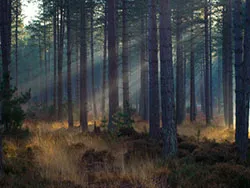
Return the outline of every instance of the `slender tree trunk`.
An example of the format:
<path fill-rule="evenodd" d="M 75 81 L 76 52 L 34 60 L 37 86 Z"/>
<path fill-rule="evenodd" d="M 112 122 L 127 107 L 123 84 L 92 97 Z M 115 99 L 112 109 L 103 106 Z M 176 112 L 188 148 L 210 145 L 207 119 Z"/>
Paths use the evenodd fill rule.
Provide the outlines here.
<path fill-rule="evenodd" d="M 223 62 L 224 60 L 223 69 L 223 79 L 224 85 L 223 83 L 224 89 L 224 111 L 225 123 L 229 128 L 233 128 L 233 95 L 232 74 L 232 1 L 228 0 L 224 8 L 223 14 L 224 14 L 223 18 L 224 22 L 223 31 Z"/>
<path fill-rule="evenodd" d="M 39 33 L 38 40 L 39 56 L 39 65 L 40 73 L 41 73 L 43 72 L 42 67 L 42 50 L 41 41 L 41 37 Z M 42 75 L 39 76 L 39 81 L 40 97 L 40 104 L 43 104 L 43 90 L 42 79 Z"/>
<path fill-rule="evenodd" d="M 194 53 L 193 34 L 193 13 L 192 11 L 192 15 L 191 36 L 191 43 L 190 64 L 190 70 L 191 74 L 190 83 L 190 121 L 192 121 L 192 122 L 196 120 L 196 100 L 195 83 L 195 66 L 194 57 Z"/>
<path fill-rule="evenodd" d="M 57 93 L 56 94 L 57 80 L 57 12 L 56 5 L 54 5 L 54 10 L 55 8 L 53 18 L 53 44 L 54 42 L 53 46 L 54 50 L 53 49 L 54 56 L 53 54 L 54 58 L 54 73 L 53 77 L 54 75 L 53 90 L 53 106 L 55 111 L 53 112 L 56 112 L 57 104 L 56 106 L 57 97 L 56 99 Z"/>
<path fill-rule="evenodd" d="M 250 11 L 249 13 L 250 5 L 250 1 L 246 0 L 246 13 L 245 26 L 244 49 L 244 63 L 240 62 L 240 58 L 243 56 L 240 56 L 241 52 L 240 48 L 241 48 L 240 44 L 242 44 L 242 32 L 240 23 L 242 23 L 240 20 L 241 16 L 240 12 L 241 2 L 240 0 L 235 1 L 235 29 L 236 27 L 235 36 L 235 44 L 238 44 L 235 49 L 236 56 L 235 56 L 238 60 L 236 65 L 236 89 L 240 89 L 240 86 L 242 86 L 241 90 L 236 90 L 236 103 L 236 110 L 236 142 L 240 156 L 242 161 L 246 161 L 248 154 L 248 148 L 249 116 L 249 96 L 250 66 Z M 242 98 L 237 98 L 238 97 L 244 97 Z M 237 88 L 237 84 L 239 84 L 238 86 Z"/>
<path fill-rule="evenodd" d="M 228 49 L 228 56 L 227 54 L 228 62 L 228 70 L 227 74 L 228 80 L 228 117 L 228 124 L 229 128 L 233 128 L 233 116 L 234 118 L 233 109 L 233 72 L 232 67 L 233 69 L 232 54 L 232 38 L 233 40 L 232 33 L 232 0 L 228 0 L 228 19 L 227 17 L 228 26 L 227 31 L 228 29 L 228 41 L 227 45 Z"/>
<path fill-rule="evenodd" d="M 185 109 L 183 108 L 183 104 L 185 106 L 183 103 L 185 99 L 184 92 L 184 67 L 183 54 L 181 40 L 182 36 L 181 31 L 181 19 L 180 15 L 179 4 L 176 11 L 176 51 L 177 55 L 176 72 L 176 121 L 177 125 L 179 125 L 183 123 L 185 116 Z"/>
<path fill-rule="evenodd" d="M 76 35 L 74 36 L 76 36 L 75 53 L 76 65 L 75 63 L 76 73 L 76 107 L 79 108 L 80 106 L 80 81 L 79 76 L 80 78 L 79 73 L 79 38 L 78 31 L 76 31 Z M 77 27 L 78 29 L 78 24 Z"/>
<path fill-rule="evenodd" d="M 11 1 L 9 0 L 2 0 L 0 4 L 0 24 L 1 22 L 0 32 L 2 57 L 2 66 L 3 80 L 5 80 L 3 89 L 3 94 L 2 98 L 6 98 L 5 94 L 9 93 L 10 87 L 10 79 L 9 66 L 11 62 Z M 3 161 L 2 140 L 2 133 L 0 133 L 0 176 L 2 176 L 4 172 L 3 167 Z M 1 101 L 1 115 L 1 121 L 2 123 L 5 112 L 3 111 L 6 109 L 5 106 L 6 105 L 4 101 Z"/>
<path fill-rule="evenodd" d="M 118 108 L 119 104 L 118 91 L 118 75 L 117 50 L 117 46 L 116 25 L 116 19 L 115 15 L 116 9 L 116 5 L 115 0 L 108 0 L 108 53 L 109 63 L 108 67 L 109 71 L 108 78 L 109 76 L 109 120 L 108 129 L 111 130 L 114 128 L 113 123 L 113 116 L 116 112 Z"/>
<path fill-rule="evenodd" d="M 227 92 L 228 84 L 228 80 L 226 74 L 227 76 L 227 45 L 226 43 L 228 39 L 227 36 L 226 19 L 226 6 L 224 6 L 223 9 L 223 42 L 223 47 L 222 45 L 223 51 L 223 72 L 222 70 L 223 74 L 223 105 L 224 117 L 225 125 L 228 125 L 228 101 Z"/>
<path fill-rule="evenodd" d="M 161 0 L 160 3 L 160 47 L 161 69 L 161 97 L 162 101 L 161 105 L 162 109 L 162 123 L 164 138 L 164 156 L 167 157 L 173 156 L 177 154 L 177 132 L 176 125 L 174 121 L 174 80 L 173 71 L 172 50 L 172 46 L 171 19 L 171 15 L 170 0 Z"/>
<path fill-rule="evenodd" d="M 243 25 L 242 18 L 242 1 L 240 0 L 235 0 L 234 3 L 235 8 L 234 11 L 234 26 L 235 52 L 235 73 L 236 89 L 235 93 L 236 93 L 236 133 L 235 137 L 236 139 L 236 143 L 239 144 L 242 134 L 242 127 L 244 127 L 244 114 L 245 116 L 244 107 L 244 74 L 243 53 L 243 44 L 242 25 Z"/>
<path fill-rule="evenodd" d="M 108 17 L 107 12 L 107 2 L 105 2 L 105 6 L 104 9 L 105 13 L 104 22 L 104 41 L 103 46 L 104 44 L 103 49 L 103 74 L 102 83 L 103 81 L 102 86 L 103 84 L 102 93 L 102 116 L 104 117 L 106 113 L 105 114 L 106 104 L 106 97 L 107 81 L 107 15 Z"/>
<path fill-rule="evenodd" d="M 63 101 L 63 77 L 62 73 L 63 65 L 63 55 L 64 37 L 64 17 L 65 17 L 63 8 L 61 3 L 60 12 L 60 21 L 59 34 L 59 38 L 58 59 L 58 120 L 62 120 L 63 113 L 63 109 L 62 105 Z"/>
<path fill-rule="evenodd" d="M 148 105 L 147 92 L 147 79 L 148 71 L 147 67 L 148 67 L 146 60 L 146 56 L 145 35 L 145 19 L 143 14 L 142 13 L 141 24 L 141 31 L 140 50 L 140 62 L 141 76 L 140 81 L 141 81 L 140 100 L 140 116 L 145 120 L 149 119 L 148 118 L 147 103 Z"/>
<path fill-rule="evenodd" d="M 159 107 L 160 103 L 159 98 L 159 89 L 158 68 L 158 51 L 157 30 L 156 9 L 156 0 L 150 0 L 148 1 L 149 11 L 149 20 L 148 25 L 149 31 L 149 42 L 148 46 L 149 54 L 149 122 L 150 128 L 149 132 L 152 138 L 157 138 L 158 136 L 160 125 L 160 118 Z"/>
<path fill-rule="evenodd" d="M 210 111 L 210 76 L 210 72 L 209 55 L 209 36 L 208 19 L 208 0 L 204 0 L 206 1 L 204 14 L 205 24 L 205 109 L 206 119 L 206 123 L 208 126 L 211 122 Z"/>
<path fill-rule="evenodd" d="M 209 116 L 210 114 L 210 119 L 213 119 L 213 89 L 212 85 L 213 87 L 212 76 L 213 71 L 212 64 L 213 66 L 212 61 L 212 42 L 213 44 L 212 37 L 212 4 L 211 0 L 209 0 L 209 16 L 210 14 L 209 19 L 209 75 L 210 73 L 209 78 L 210 86 L 209 84 L 210 89 L 209 87 L 210 95 L 209 93 L 210 99 L 210 103 L 209 108 L 210 106 L 210 111 Z"/>
<path fill-rule="evenodd" d="M 217 53 L 219 54 L 217 55 L 218 61 L 218 85 L 217 83 L 218 87 L 217 89 L 218 105 L 218 114 L 221 114 L 221 101 L 222 85 L 222 65 L 221 56 L 219 52 L 219 49 Z"/>
<path fill-rule="evenodd" d="M 43 35 L 44 39 L 43 37 L 44 47 L 44 64 L 45 68 L 44 66 L 45 70 L 45 92 L 44 90 L 45 94 L 45 104 L 47 108 L 48 104 L 48 74 L 47 70 L 48 72 L 47 65 L 47 41 L 46 36 L 47 38 L 46 27 L 46 19 L 44 14 L 43 23 L 44 23 L 43 27 L 44 31 L 43 29 Z M 45 15 L 45 4 L 43 9 L 44 13 Z"/>
<path fill-rule="evenodd" d="M 85 0 L 83 0 L 81 4 L 81 13 L 80 36 L 80 81 L 80 125 L 82 129 L 83 133 L 84 132 L 88 131 L 88 126 L 87 107 L 87 52 L 86 33 L 86 15 Z"/>
<path fill-rule="evenodd" d="M 93 1 L 91 1 L 91 8 L 90 23 L 91 21 L 90 26 L 90 30 L 91 28 L 90 34 L 91 42 L 90 40 L 91 50 L 90 48 L 91 52 L 91 72 L 92 88 L 92 92 L 93 108 L 93 120 L 96 121 L 97 117 L 97 113 L 96 100 L 95 77 L 95 68 L 94 51 L 94 24 L 93 26 L 94 22 L 93 18 L 94 16 L 94 10 Z"/>
<path fill-rule="evenodd" d="M 18 88 L 18 28 L 19 12 L 19 8 L 18 10 L 19 5 L 19 1 L 18 0 L 16 1 L 15 16 L 15 60 L 16 68 L 15 66 L 16 70 L 16 88 Z"/>
<path fill-rule="evenodd" d="M 73 112 L 72 95 L 72 85 L 71 68 L 72 61 L 71 56 L 72 52 L 71 35 L 71 19 L 70 4 L 70 0 L 68 0 L 67 11 L 67 86 L 68 104 L 68 123 L 69 127 L 73 127 L 74 126 L 73 121 Z"/>
<path fill-rule="evenodd" d="M 123 83 L 123 108 L 125 113 L 128 117 L 129 119 L 130 114 L 129 110 L 130 106 L 129 95 L 129 72 L 128 53 L 128 47 L 129 49 L 128 40 L 127 21 L 127 0 L 123 0 L 122 3 L 123 3 L 122 24 L 123 22 L 122 40 L 122 65 Z"/>

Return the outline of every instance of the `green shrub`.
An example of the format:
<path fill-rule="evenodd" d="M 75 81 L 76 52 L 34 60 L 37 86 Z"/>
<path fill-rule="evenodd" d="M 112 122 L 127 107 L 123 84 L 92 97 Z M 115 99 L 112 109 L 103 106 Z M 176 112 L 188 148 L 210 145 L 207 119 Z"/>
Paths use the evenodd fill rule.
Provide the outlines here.
<path fill-rule="evenodd" d="M 16 129 L 20 128 L 25 118 L 25 113 L 21 106 L 29 101 L 30 97 L 31 90 L 25 93 L 21 93 L 20 95 L 17 94 L 17 90 L 18 89 L 14 88 L 7 89 L 6 85 L 7 81 L 10 78 L 7 76 L 5 76 L 1 84 L 0 89 L 0 93 L 1 93 L 0 97 L 0 101 L 2 106 L 1 113 L 2 111 L 2 123 L 4 126 L 4 131 L 8 132 Z"/>

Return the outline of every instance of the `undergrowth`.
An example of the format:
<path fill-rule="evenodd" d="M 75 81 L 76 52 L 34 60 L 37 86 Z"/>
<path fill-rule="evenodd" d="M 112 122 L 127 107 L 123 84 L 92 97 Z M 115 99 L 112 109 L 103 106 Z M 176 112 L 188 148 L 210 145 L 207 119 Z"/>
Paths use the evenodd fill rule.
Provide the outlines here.
<path fill-rule="evenodd" d="M 161 160 L 162 143 L 155 142 L 146 134 L 147 125 L 140 121 L 136 120 L 135 125 L 126 129 L 123 127 L 115 134 L 111 134 L 104 130 L 97 135 L 93 132 L 87 133 L 81 133 L 79 126 L 73 129 L 67 130 L 66 123 L 51 123 L 27 121 L 24 127 L 28 127 L 30 131 L 25 131 L 21 133 L 17 133 L 16 136 L 5 135 L 4 140 L 4 166 L 5 174 L 4 178 L 0 180 L 0 187 L 112 187 L 150 187 L 148 188 L 182 187 L 250 187 L 250 163 L 242 164 L 238 159 L 235 146 L 232 139 L 234 132 L 223 127 L 206 127 L 202 125 L 192 125 L 188 122 L 177 129 L 179 133 L 178 140 L 178 154 L 177 158 L 166 161 Z M 95 129 L 90 126 L 90 130 Z"/>

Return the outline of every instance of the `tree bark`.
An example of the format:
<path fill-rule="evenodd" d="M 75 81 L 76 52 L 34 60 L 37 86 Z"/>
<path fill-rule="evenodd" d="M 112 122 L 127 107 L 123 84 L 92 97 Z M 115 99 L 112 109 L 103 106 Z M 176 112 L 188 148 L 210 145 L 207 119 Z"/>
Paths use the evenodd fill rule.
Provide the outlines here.
<path fill-rule="evenodd" d="M 176 156 L 177 152 L 177 130 L 176 125 L 174 121 L 174 79 L 173 72 L 172 49 L 171 16 L 170 0 L 161 0 L 160 3 L 160 47 L 161 69 L 161 95 L 162 103 L 161 101 L 162 115 L 162 123 L 164 138 L 164 157 Z"/>
<path fill-rule="evenodd" d="M 54 59 L 54 73 L 53 77 L 54 75 L 53 90 L 53 102 L 54 112 L 56 112 L 57 104 L 56 106 L 57 97 L 56 99 L 57 93 L 56 94 L 57 82 L 57 9 L 55 4 L 54 5 L 53 23 L 53 44 L 54 42 L 53 46 L 54 50 L 53 51 L 54 55 L 53 53 Z"/>
<path fill-rule="evenodd" d="M 80 125 L 82 129 L 83 133 L 84 132 L 88 131 L 88 127 L 87 110 L 87 52 L 86 33 L 86 15 L 85 0 L 83 0 L 81 4 L 81 15 L 80 34 L 80 79 Z"/>
<path fill-rule="evenodd" d="M 109 72 L 108 76 L 109 80 L 109 121 L 108 128 L 111 132 L 113 128 L 114 130 L 113 119 L 113 115 L 115 114 L 118 109 L 119 104 L 118 91 L 118 70 L 117 55 L 116 26 L 116 19 L 115 15 L 116 9 L 116 5 L 115 0 L 108 0 L 108 55 L 109 61 L 108 68 Z"/>
<path fill-rule="evenodd" d="M 158 136 L 160 125 L 160 118 L 159 107 L 160 103 L 159 98 L 159 94 L 158 63 L 158 50 L 157 31 L 156 4 L 156 0 L 149 0 L 148 2 L 149 10 L 148 31 L 149 35 L 148 38 L 149 42 L 148 46 L 149 54 L 149 122 L 150 128 L 149 132 L 151 137 L 155 138 L 159 137 Z"/>
<path fill-rule="evenodd" d="M 191 75 L 190 82 L 190 121 L 192 122 L 196 120 L 196 100 L 195 83 L 195 66 L 194 57 L 194 53 L 193 34 L 193 13 L 192 11 L 191 32 L 191 43 L 190 64 L 190 71 Z"/>
<path fill-rule="evenodd" d="M 177 125 L 178 125 L 182 124 L 185 118 L 185 110 L 184 106 L 185 106 L 183 103 L 185 99 L 184 92 L 184 68 L 184 63 L 182 47 L 181 41 L 182 37 L 181 21 L 181 17 L 180 13 L 179 4 L 180 3 L 179 1 L 177 6 L 176 13 L 176 57 L 176 101 L 176 121 Z"/>
<path fill-rule="evenodd" d="M 70 4 L 70 0 L 68 0 L 67 11 L 67 88 L 68 106 L 68 125 L 69 127 L 73 127 L 74 126 L 73 121 L 73 112 L 72 95 L 72 85 L 71 68 L 72 61 L 71 56 L 72 52 L 71 35 L 71 18 Z"/>
<path fill-rule="evenodd" d="M 123 10 L 122 15 L 122 21 L 123 25 L 122 36 L 122 65 L 123 83 L 123 108 L 124 112 L 129 119 L 130 114 L 129 110 L 130 106 L 129 95 L 129 73 L 128 54 L 128 47 L 129 49 L 128 40 L 127 21 L 127 0 L 123 0 L 122 3 Z"/>
<path fill-rule="evenodd" d="M 64 18 L 65 18 L 63 6 L 61 0 L 60 9 L 60 20 L 59 33 L 59 38 L 58 45 L 59 43 L 58 52 L 58 120 L 62 120 L 63 112 L 62 106 L 63 100 L 63 77 L 62 73 L 63 65 L 63 56 L 64 38 Z"/>
<path fill-rule="evenodd" d="M 232 74 L 232 1 L 228 0 L 224 7 L 223 15 L 224 13 L 223 20 L 224 25 L 223 28 L 223 62 L 224 60 L 223 67 L 223 79 L 224 85 L 223 83 L 224 89 L 223 87 L 224 95 L 224 111 L 225 123 L 229 128 L 233 128 L 233 95 Z"/>
<path fill-rule="evenodd" d="M 209 55 L 209 36 L 208 19 L 208 0 L 206 0 L 204 13 L 205 27 L 205 109 L 206 119 L 206 123 L 208 126 L 211 122 L 210 109 L 210 89 L 210 72 Z"/>
<path fill-rule="evenodd" d="M 3 89 L 4 89 L 2 93 L 3 95 L 9 93 L 10 87 L 10 79 L 9 66 L 11 62 L 11 0 L 2 0 L 0 4 L 0 21 L 1 25 L 0 29 L 1 41 L 2 61 L 2 69 L 4 84 Z M 0 133 L 0 176 L 2 176 L 4 172 L 3 167 L 3 161 L 2 140 L 2 133 Z M 5 108 L 5 103 L 1 101 L 1 115 L 1 124 L 5 122 L 2 122 Z M 7 96 L 1 96 L 4 98 Z"/>
<path fill-rule="evenodd" d="M 105 2 L 104 9 L 105 12 L 103 13 L 105 14 L 104 17 L 104 35 L 103 52 L 103 74 L 102 83 L 103 81 L 102 86 L 103 84 L 102 93 L 102 114 L 103 118 L 104 118 L 106 110 L 106 97 L 107 81 L 107 15 L 108 17 L 107 12 L 107 2 Z"/>
<path fill-rule="evenodd" d="M 94 20 L 93 21 L 94 13 L 94 8 L 93 1 L 91 1 L 90 24 L 90 34 L 91 42 L 90 40 L 91 60 L 91 75 L 92 89 L 92 93 L 93 109 L 93 120 L 96 121 L 97 117 L 97 113 L 96 100 L 95 83 L 95 68 L 94 51 Z"/>
<path fill-rule="evenodd" d="M 15 15 L 15 60 L 16 68 L 15 66 L 16 70 L 16 88 L 18 88 L 18 26 L 19 12 L 19 8 L 18 10 L 19 4 L 19 0 L 16 0 Z"/>
<path fill-rule="evenodd" d="M 250 1 L 246 0 L 246 10 L 245 14 L 246 16 L 245 23 L 244 52 L 244 62 L 239 62 L 240 51 L 239 49 L 236 51 L 238 60 L 236 65 L 237 67 L 236 71 L 237 71 L 236 75 L 237 83 L 241 82 L 242 89 L 241 90 L 237 90 L 236 97 L 243 97 L 236 100 L 236 105 L 238 104 L 240 106 L 236 106 L 236 141 L 237 146 L 240 156 L 241 161 L 247 161 L 248 152 L 248 148 L 249 116 L 249 88 L 250 74 L 249 76 L 250 70 L 250 11 L 249 13 L 250 7 Z M 241 2 L 242 1 L 238 0 L 235 4 L 236 9 L 235 14 L 235 27 L 238 31 L 235 36 L 236 43 L 238 48 L 240 43 L 242 40 L 240 33 L 241 29 L 238 24 L 243 23 L 239 20 L 240 16 L 240 10 Z M 240 85 L 236 86 L 239 89 Z"/>

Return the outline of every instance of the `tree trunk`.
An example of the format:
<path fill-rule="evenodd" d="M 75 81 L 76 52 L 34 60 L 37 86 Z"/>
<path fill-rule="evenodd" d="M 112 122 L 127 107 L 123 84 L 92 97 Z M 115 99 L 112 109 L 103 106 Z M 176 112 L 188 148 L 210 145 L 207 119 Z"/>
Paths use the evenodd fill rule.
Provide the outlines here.
<path fill-rule="evenodd" d="M 53 44 L 54 42 L 53 46 L 54 50 L 53 49 L 54 56 L 53 54 L 54 58 L 54 73 L 53 77 L 54 75 L 53 90 L 53 102 L 54 112 L 56 112 L 56 107 L 57 109 L 56 102 L 57 98 L 56 100 L 57 93 L 56 95 L 57 79 L 57 12 L 56 5 L 54 5 L 54 9 L 53 22 Z"/>
<path fill-rule="evenodd" d="M 102 113 L 103 119 L 104 117 L 106 113 L 105 114 L 106 104 L 106 97 L 107 81 L 106 83 L 107 79 L 107 15 L 108 17 L 107 12 L 107 2 L 105 2 L 104 9 L 105 13 L 104 20 L 104 41 L 103 46 L 104 44 L 103 49 L 103 76 L 102 80 L 103 84 L 102 93 Z"/>
<path fill-rule="evenodd" d="M 209 37 L 208 20 L 208 0 L 206 0 L 204 15 L 205 25 L 205 106 L 206 124 L 209 125 L 211 123 L 210 108 L 210 73 L 209 54 Z"/>
<path fill-rule="evenodd" d="M 183 103 L 185 99 L 184 92 L 184 67 L 183 54 L 181 40 L 182 36 L 181 32 L 181 20 L 179 7 L 177 7 L 176 12 L 176 55 L 177 56 L 176 59 L 177 61 L 176 66 L 176 121 L 177 125 L 179 125 L 183 123 L 185 116 L 185 110 L 183 107 Z"/>
<path fill-rule="evenodd" d="M 218 87 L 217 89 L 218 105 L 218 114 L 221 114 L 221 101 L 222 85 L 222 65 L 221 56 L 219 51 L 219 49 L 217 53 L 218 65 L 218 85 L 217 83 Z"/>
<path fill-rule="evenodd" d="M 233 109 L 233 72 L 232 67 L 233 69 L 232 54 L 232 17 L 232 0 L 228 0 L 228 19 L 227 17 L 228 26 L 227 31 L 228 29 L 228 39 L 227 43 L 228 51 L 227 50 L 228 54 L 227 56 L 228 60 L 228 70 L 227 74 L 228 80 L 228 117 L 228 124 L 229 128 L 233 128 L 233 116 L 234 118 Z"/>
<path fill-rule="evenodd" d="M 3 79 L 5 80 L 3 89 L 3 94 L 8 93 L 9 93 L 10 87 L 10 79 L 9 66 L 11 62 L 11 1 L 9 0 L 2 0 L 0 4 L 0 21 L 1 25 L 0 29 L 1 39 L 2 63 L 2 67 Z M 2 133 L 0 133 L 0 176 L 2 176 L 4 172 L 3 169 L 3 160 L 2 141 Z M 5 103 L 2 102 L 1 107 L 1 121 L 3 118 L 4 110 L 6 109 L 5 107 Z"/>
<path fill-rule="evenodd" d="M 161 0 L 160 3 L 160 47 L 161 69 L 161 97 L 162 101 L 161 105 L 162 109 L 162 123 L 164 138 L 164 157 L 168 157 L 173 156 L 177 154 L 177 132 L 176 125 L 174 121 L 174 82 L 173 73 L 172 50 L 172 44 L 171 21 L 171 17 L 170 0 Z"/>
<path fill-rule="evenodd" d="M 108 0 L 108 53 L 109 63 L 108 67 L 109 71 L 108 78 L 109 76 L 109 120 L 108 129 L 111 130 L 114 128 L 113 123 L 113 116 L 116 112 L 118 109 L 119 104 L 118 91 L 118 70 L 117 55 L 116 28 L 116 19 L 115 15 L 116 9 L 116 5 L 115 0 Z"/>
<path fill-rule="evenodd" d="M 19 8 L 18 10 L 19 4 L 19 0 L 16 0 L 15 16 L 15 60 L 16 68 L 15 66 L 16 70 L 16 88 L 18 88 L 18 26 L 19 12 Z"/>
<path fill-rule="evenodd" d="M 88 131 L 87 109 L 87 52 L 86 33 L 86 15 L 85 0 L 83 0 L 81 4 L 81 15 L 80 34 L 80 125 L 82 129 L 83 133 L 84 132 Z"/>
<path fill-rule="evenodd" d="M 93 1 L 91 1 L 91 8 L 90 23 L 91 21 L 90 26 L 90 31 L 91 29 L 90 33 L 91 37 L 90 35 L 91 40 L 90 43 L 91 47 L 90 51 L 91 49 L 91 72 L 92 88 L 92 92 L 93 108 L 93 120 L 96 121 L 97 117 L 97 113 L 96 100 L 95 83 L 95 68 L 94 51 L 94 24 L 93 26 L 94 22 L 93 18 L 94 16 L 94 8 Z"/>
<path fill-rule="evenodd" d="M 47 65 L 47 41 L 46 36 L 47 38 L 46 34 L 47 36 L 46 29 L 46 23 L 45 16 L 44 14 L 43 23 L 44 21 L 43 30 L 44 28 L 43 33 L 43 35 L 44 39 L 43 37 L 44 47 L 44 64 L 45 68 L 44 66 L 45 70 L 45 92 L 44 90 L 45 94 L 45 105 L 47 108 L 48 104 L 48 74 L 47 70 L 48 72 Z M 43 13 L 45 14 L 45 6 L 44 4 L 43 11 L 44 11 Z"/>
<path fill-rule="evenodd" d="M 140 100 L 140 104 L 139 113 L 141 117 L 145 120 L 149 119 L 148 118 L 148 112 L 147 107 L 148 103 L 147 92 L 147 84 L 148 84 L 147 80 L 148 70 L 148 66 L 146 60 L 146 55 L 145 32 L 145 19 L 143 14 L 142 13 L 141 24 L 141 31 L 140 50 L 140 62 L 141 76 L 140 81 L 141 81 Z"/>
<path fill-rule="evenodd" d="M 64 11 L 62 6 L 62 2 L 61 1 L 60 14 L 60 22 L 59 31 L 58 36 L 59 34 L 59 39 L 58 44 L 59 42 L 58 53 L 58 120 L 62 120 L 63 112 L 62 106 L 63 100 L 63 77 L 62 73 L 63 65 L 63 55 L 64 37 L 64 16 L 65 18 Z"/>
<path fill-rule="evenodd" d="M 149 11 L 149 21 L 148 25 L 149 31 L 149 44 L 148 48 L 149 52 L 149 122 L 150 128 L 149 132 L 151 137 L 156 138 L 158 137 L 159 130 L 160 126 L 160 121 L 159 104 L 160 106 L 159 97 L 159 89 L 158 68 L 158 51 L 157 30 L 156 9 L 156 0 L 150 0 L 148 1 Z"/>
<path fill-rule="evenodd" d="M 130 116 L 129 118 L 130 114 L 129 110 L 130 106 L 129 95 L 129 73 L 128 54 L 128 47 L 129 49 L 128 41 L 127 22 L 127 0 L 123 0 L 122 2 L 123 4 L 122 21 L 123 25 L 122 38 L 122 65 L 123 83 L 123 110 L 129 120 Z"/>
<path fill-rule="evenodd" d="M 224 8 L 223 15 L 223 62 L 224 60 L 223 67 L 223 83 L 224 89 L 223 87 L 224 103 L 224 111 L 225 123 L 229 128 L 233 128 L 233 96 L 232 75 L 232 4 L 231 0 L 228 0 Z"/>
<path fill-rule="evenodd" d="M 42 49 L 41 42 L 41 38 L 40 33 L 38 37 L 38 41 L 39 57 L 39 66 L 40 72 L 41 74 L 43 70 L 42 69 Z M 40 96 L 40 104 L 43 104 L 43 88 L 42 81 L 42 77 L 40 74 L 39 78 L 39 82 Z"/>
<path fill-rule="evenodd" d="M 67 86 L 68 104 L 68 123 L 69 127 L 73 127 L 74 126 L 73 121 L 73 113 L 72 96 L 72 85 L 71 68 L 72 61 L 71 56 L 72 52 L 71 35 L 71 21 L 70 16 L 71 18 L 70 5 L 70 0 L 68 0 L 67 11 Z"/>
<path fill-rule="evenodd" d="M 194 53 L 193 34 L 193 13 L 192 11 L 192 15 L 191 36 L 191 43 L 190 64 L 190 70 L 191 74 L 190 83 L 190 121 L 192 122 L 196 120 L 196 102 L 195 81 L 195 66 L 194 57 Z"/>
<path fill-rule="evenodd" d="M 245 16 L 246 14 L 245 26 L 244 49 L 244 61 L 242 64 L 242 56 L 239 56 L 242 52 L 240 44 L 242 44 L 242 32 L 241 28 L 242 28 L 240 24 L 242 23 L 241 18 L 241 8 L 240 10 L 241 5 L 241 1 L 237 0 L 235 3 L 235 50 L 237 61 L 235 65 L 236 71 L 236 129 L 236 142 L 240 157 L 241 160 L 246 161 L 248 153 L 248 143 L 249 111 L 249 87 L 250 75 L 249 77 L 250 69 L 250 11 L 249 13 L 250 6 L 250 1 L 246 0 L 246 11 Z"/>
<path fill-rule="evenodd" d="M 210 13 L 209 20 L 209 78 L 210 86 L 209 84 L 210 89 L 209 87 L 210 95 L 209 93 L 210 99 L 210 103 L 209 105 L 210 109 L 209 116 L 210 114 L 210 119 L 213 119 L 213 90 L 212 83 L 213 85 L 212 78 L 213 73 L 212 62 L 212 42 L 213 44 L 212 37 L 212 4 L 211 0 L 209 0 L 209 15 Z"/>

